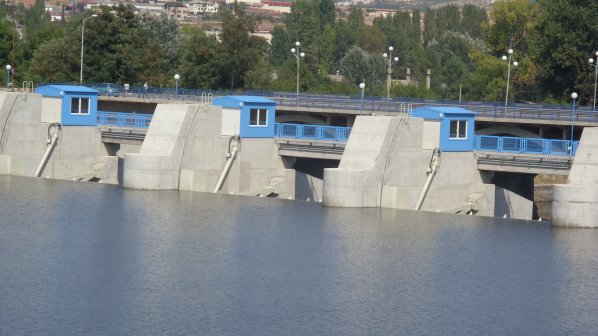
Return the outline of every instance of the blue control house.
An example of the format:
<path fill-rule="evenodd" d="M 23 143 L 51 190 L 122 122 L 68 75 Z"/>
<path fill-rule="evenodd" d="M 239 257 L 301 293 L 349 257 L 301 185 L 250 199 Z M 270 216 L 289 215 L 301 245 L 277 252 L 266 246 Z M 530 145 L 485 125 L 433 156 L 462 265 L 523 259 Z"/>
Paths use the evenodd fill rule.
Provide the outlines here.
<path fill-rule="evenodd" d="M 411 116 L 424 119 L 423 133 L 424 143 L 424 148 L 431 149 L 435 147 L 439 147 L 441 151 L 450 152 L 454 152 L 473 151 L 474 145 L 474 137 L 475 113 L 465 109 L 457 107 L 425 107 L 412 110 Z"/>
<path fill-rule="evenodd" d="M 237 134 L 244 138 L 273 138 L 275 131 L 275 113 L 276 103 L 272 100 L 261 97 L 249 96 L 226 96 L 213 99 L 212 104 L 218 106 L 222 106 L 222 121 L 221 134 L 230 136 Z"/>
<path fill-rule="evenodd" d="M 84 86 L 60 85 L 47 85 L 35 89 L 35 92 L 42 95 L 42 116 L 41 121 L 50 123 L 55 122 L 59 122 L 65 126 L 96 126 L 97 120 L 98 91 Z"/>

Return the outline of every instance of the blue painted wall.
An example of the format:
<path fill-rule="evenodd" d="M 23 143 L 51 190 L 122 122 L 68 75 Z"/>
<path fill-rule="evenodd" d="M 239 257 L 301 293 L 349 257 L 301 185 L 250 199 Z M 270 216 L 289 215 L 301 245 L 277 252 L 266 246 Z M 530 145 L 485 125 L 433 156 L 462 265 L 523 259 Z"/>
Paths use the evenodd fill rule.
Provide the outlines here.
<path fill-rule="evenodd" d="M 36 88 L 35 92 L 43 96 L 54 97 L 62 97 L 61 110 L 61 123 L 65 126 L 97 126 L 97 102 L 98 92 L 99 91 L 82 86 L 60 85 L 50 85 Z M 71 114 L 71 106 L 72 98 L 85 98 L 89 99 L 89 114 Z"/>
<path fill-rule="evenodd" d="M 473 151 L 474 143 L 475 113 L 466 109 L 455 107 L 424 107 L 412 111 L 412 116 L 429 120 L 441 120 L 440 133 L 440 150 L 448 152 L 454 152 Z M 466 120 L 467 124 L 466 139 L 450 139 L 450 125 L 452 120 Z"/>
<path fill-rule="evenodd" d="M 275 133 L 275 111 L 276 105 L 274 101 L 262 97 L 246 96 L 226 96 L 213 99 L 212 103 L 213 105 L 220 106 L 231 109 L 238 109 L 241 111 L 240 116 L 240 136 L 246 138 L 273 138 Z M 250 126 L 250 109 L 267 109 L 267 126 Z"/>

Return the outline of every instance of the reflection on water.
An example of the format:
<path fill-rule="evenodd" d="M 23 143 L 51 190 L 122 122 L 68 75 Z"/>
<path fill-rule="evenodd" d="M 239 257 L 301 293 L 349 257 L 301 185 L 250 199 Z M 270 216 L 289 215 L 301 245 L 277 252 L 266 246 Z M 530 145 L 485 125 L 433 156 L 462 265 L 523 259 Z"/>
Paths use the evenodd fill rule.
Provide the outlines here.
<path fill-rule="evenodd" d="M 0 176 L 0 334 L 5 335 L 331 335 L 487 335 L 529 335 L 598 334 L 598 288 L 594 285 L 598 274 L 598 230 L 554 229 L 544 223 L 392 210 L 323 208 L 319 204 L 188 192 L 124 190 L 113 186 Z"/>

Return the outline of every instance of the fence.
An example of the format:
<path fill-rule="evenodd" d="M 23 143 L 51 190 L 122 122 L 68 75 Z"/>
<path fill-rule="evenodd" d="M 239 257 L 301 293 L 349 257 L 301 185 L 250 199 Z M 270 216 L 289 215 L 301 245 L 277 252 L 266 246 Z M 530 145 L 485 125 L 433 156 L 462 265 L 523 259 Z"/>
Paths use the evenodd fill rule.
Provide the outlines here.
<path fill-rule="evenodd" d="M 152 115 L 148 114 L 126 113 L 119 112 L 115 112 L 97 111 L 97 125 L 108 126 L 128 127 L 139 128 L 148 128 L 152 118 Z"/>
<path fill-rule="evenodd" d="M 317 125 L 293 124 L 287 123 L 275 123 L 275 137 L 304 139 L 313 140 L 321 140 L 342 142 L 346 142 L 349 136 L 351 129 L 350 127 L 323 126 Z"/>
<path fill-rule="evenodd" d="M 474 150 L 483 151 L 491 151 L 512 153 L 525 154 L 536 154 L 558 156 L 574 156 L 580 141 L 573 141 L 573 147 L 570 140 L 557 140 L 533 138 L 503 137 L 495 136 L 474 136 Z"/>

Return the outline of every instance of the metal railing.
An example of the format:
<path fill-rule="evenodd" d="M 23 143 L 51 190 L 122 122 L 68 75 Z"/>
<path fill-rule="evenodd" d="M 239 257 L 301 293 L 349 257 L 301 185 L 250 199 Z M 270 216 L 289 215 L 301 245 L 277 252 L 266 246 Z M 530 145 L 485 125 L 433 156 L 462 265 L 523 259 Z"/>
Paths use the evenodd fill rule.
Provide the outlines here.
<path fill-rule="evenodd" d="M 287 123 L 275 123 L 275 137 L 284 138 L 291 138 L 311 140 L 318 140 L 329 141 L 346 142 L 349 136 L 351 129 L 350 127 L 323 126 L 317 125 L 293 124 Z"/>
<path fill-rule="evenodd" d="M 402 113 L 409 112 L 411 108 L 415 108 L 427 106 L 446 106 L 461 107 L 474 112 L 480 117 L 502 119 L 506 118 L 519 119 L 540 120 L 571 121 L 572 107 L 568 105 L 554 105 L 529 103 L 510 103 L 505 107 L 504 102 L 459 101 L 440 99 L 399 97 L 388 99 L 384 97 L 364 97 L 363 101 L 356 95 L 299 94 L 284 92 L 262 91 L 252 90 L 240 91 L 178 88 L 178 95 L 175 88 L 149 87 L 148 92 L 148 99 L 160 99 L 190 101 L 202 101 L 202 95 L 209 94 L 215 97 L 230 95 L 246 95 L 261 96 L 271 99 L 281 106 L 317 109 L 332 109 L 343 110 L 348 112 L 368 114 L 372 112 L 393 112 Z M 598 123 L 598 111 L 593 111 L 591 106 L 577 106 L 574 113 L 573 119 L 578 122 L 587 122 Z M 143 87 L 131 85 L 125 96 L 143 98 Z M 60 84 L 58 83 L 38 83 L 37 87 L 48 84 Z M 120 94 L 124 96 L 124 91 L 121 87 Z M 94 83 L 87 86 L 93 87 Z"/>
<path fill-rule="evenodd" d="M 97 111 L 97 124 L 100 126 L 116 126 L 121 127 L 144 128 L 148 128 L 152 118 L 152 115 L 148 114 L 127 113 L 121 112 L 115 112 Z"/>
<path fill-rule="evenodd" d="M 474 136 L 474 150 L 479 151 L 490 151 L 523 154 L 535 154 L 557 156 L 574 156 L 579 145 L 579 141 L 573 141 L 572 145 L 570 140 L 557 140 L 533 138 L 503 137 L 497 136 Z"/>

